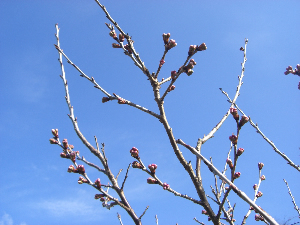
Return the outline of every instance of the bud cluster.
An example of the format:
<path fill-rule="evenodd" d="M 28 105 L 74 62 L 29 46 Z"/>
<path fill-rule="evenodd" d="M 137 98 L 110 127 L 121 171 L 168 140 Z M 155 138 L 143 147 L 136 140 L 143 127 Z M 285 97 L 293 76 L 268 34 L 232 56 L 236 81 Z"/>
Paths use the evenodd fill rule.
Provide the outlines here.
<path fill-rule="evenodd" d="M 71 165 L 68 167 L 68 171 L 66 172 L 73 173 L 71 172 L 75 173 L 84 174 L 85 173 L 85 169 L 83 165 L 78 165 L 76 169 L 73 165 Z"/>
<path fill-rule="evenodd" d="M 236 122 L 240 121 L 239 122 L 238 127 L 239 125 L 239 129 L 240 128 L 249 121 L 249 118 L 246 116 L 242 116 L 241 120 L 239 121 L 239 120 L 239 116 L 238 112 L 236 108 L 231 107 L 230 109 L 230 113 L 234 116 L 233 117 L 236 121 Z"/>
<path fill-rule="evenodd" d="M 165 45 L 166 50 L 169 50 L 177 45 L 177 44 L 174 39 L 169 40 L 170 36 L 170 33 L 165 34 L 165 33 L 161 36 L 163 36 L 163 40 Z"/>
<path fill-rule="evenodd" d="M 78 184 L 88 183 L 88 180 L 80 176 L 78 182 Z"/>
<path fill-rule="evenodd" d="M 58 129 L 52 129 L 51 131 L 54 137 L 50 139 L 49 138 L 50 144 L 58 144 L 58 140 L 59 136 L 58 133 Z"/>
<path fill-rule="evenodd" d="M 157 170 L 157 165 L 155 164 L 149 164 L 148 167 L 150 169 L 151 173 L 153 173 L 154 175 L 156 168 Z"/>
<path fill-rule="evenodd" d="M 135 168 L 142 169 L 143 167 L 139 162 L 135 161 L 132 163 L 132 167 Z"/>
<path fill-rule="evenodd" d="M 131 156 L 138 159 L 139 157 L 139 151 L 136 147 L 132 147 L 131 151 L 130 149 Z"/>
<path fill-rule="evenodd" d="M 241 173 L 240 172 L 236 172 L 235 174 L 234 172 L 233 179 L 236 179 L 240 177 Z"/>
<path fill-rule="evenodd" d="M 165 183 L 163 183 L 163 189 L 165 190 L 169 188 L 171 186 L 169 184 Z"/>
<path fill-rule="evenodd" d="M 286 75 L 291 74 L 289 73 L 300 76 L 300 64 L 297 64 L 295 69 L 293 70 L 292 66 L 289 66 L 287 67 L 285 72 L 283 73 Z"/>
<path fill-rule="evenodd" d="M 187 67 L 186 65 L 183 69 L 183 73 L 184 71 L 188 76 L 193 75 L 191 74 L 195 71 L 192 70 L 196 64 L 197 63 L 193 60 L 195 59 L 191 59 L 187 65 Z"/>
<path fill-rule="evenodd" d="M 237 144 L 237 140 L 238 140 L 237 136 L 233 134 L 234 135 L 229 136 L 229 140 L 233 143 L 232 144 L 236 145 Z"/>

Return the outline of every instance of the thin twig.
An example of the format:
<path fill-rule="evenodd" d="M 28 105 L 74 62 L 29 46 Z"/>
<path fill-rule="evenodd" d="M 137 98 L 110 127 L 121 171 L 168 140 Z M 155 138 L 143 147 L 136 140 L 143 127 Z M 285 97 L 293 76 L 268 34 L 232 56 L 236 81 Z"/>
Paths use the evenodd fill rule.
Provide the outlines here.
<path fill-rule="evenodd" d="M 123 225 L 120 214 L 118 213 L 117 212 L 117 216 L 120 222 L 120 225 Z"/>
<path fill-rule="evenodd" d="M 139 218 L 140 221 L 141 219 L 145 214 L 149 207 L 148 205 L 142 214 Z"/>
<path fill-rule="evenodd" d="M 293 205 L 294 203 L 294 208 L 297 212 L 299 215 L 299 219 L 300 217 L 300 210 L 295 201 L 294 196 L 293 196 L 288 184 L 288 182 L 284 179 L 283 179 L 286 184 L 287 188 L 288 188 L 288 192 L 292 199 Z"/>
<path fill-rule="evenodd" d="M 127 169 L 125 177 L 121 187 L 121 192 L 123 190 L 126 180 L 128 177 L 129 167 L 130 169 L 131 164 L 132 163 L 130 163 Z"/>
<path fill-rule="evenodd" d="M 104 173 L 107 172 L 103 169 L 102 169 L 98 166 L 94 164 L 89 162 L 82 156 L 83 157 L 77 156 L 77 159 L 80 160 L 84 162 L 88 165 L 95 168 L 99 171 Z"/>
<path fill-rule="evenodd" d="M 156 225 L 158 225 L 158 219 L 157 215 L 155 215 L 156 223 Z"/>
<path fill-rule="evenodd" d="M 202 225 L 206 225 L 204 223 L 199 221 L 199 220 L 196 219 L 196 217 L 192 219 L 196 220 L 195 221 Z"/>

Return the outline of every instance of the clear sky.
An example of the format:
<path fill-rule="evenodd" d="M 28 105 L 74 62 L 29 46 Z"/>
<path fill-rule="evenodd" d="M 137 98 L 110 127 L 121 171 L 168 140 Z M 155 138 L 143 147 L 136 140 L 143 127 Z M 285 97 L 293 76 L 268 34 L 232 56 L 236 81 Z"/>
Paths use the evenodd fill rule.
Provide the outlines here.
<path fill-rule="evenodd" d="M 58 127 L 61 139 L 67 138 L 89 161 L 100 164 L 88 151 L 77 137 L 69 119 L 57 53 L 55 49 L 55 23 L 59 24 L 62 49 L 86 74 L 95 78 L 97 82 L 111 94 L 115 93 L 133 102 L 158 113 L 151 87 L 145 76 L 121 50 L 112 48 L 113 39 L 108 35 L 109 31 L 104 23 L 109 22 L 100 8 L 93 0 L 39 1 L 35 0 L 19 1 L 1 0 L 0 5 L 0 69 L 0 103 L 1 166 L 0 181 L 0 225 L 105 224 L 118 224 L 117 212 L 121 214 L 124 225 L 133 224 L 125 211 L 118 207 L 108 210 L 102 207 L 101 202 L 94 200 L 95 189 L 87 185 L 77 185 L 78 175 L 66 173 L 71 162 L 59 157 L 61 150 L 58 146 L 50 145 L 51 129 Z M 229 107 L 226 97 L 219 91 L 220 86 L 232 97 L 238 83 L 237 77 L 240 73 L 243 54 L 239 49 L 244 43 L 245 38 L 249 38 L 244 82 L 237 104 L 283 152 L 291 158 L 296 164 L 300 164 L 299 137 L 299 77 L 283 74 L 288 65 L 295 66 L 300 63 L 299 1 L 110 1 L 106 0 L 101 2 L 125 32 L 132 36 L 136 49 L 150 72 L 156 71 L 164 49 L 162 38 L 162 33 L 171 33 L 171 37 L 179 44 L 167 54 L 159 79 L 168 77 L 171 71 L 179 68 L 186 58 L 189 46 L 193 44 L 198 45 L 205 42 L 208 49 L 193 56 L 197 63 L 192 76 L 182 75 L 176 83 L 176 89 L 168 95 L 165 101 L 166 113 L 176 139 L 180 138 L 190 145 L 195 146 L 198 138 L 206 134 L 218 123 Z M 128 151 L 135 145 L 140 151 L 140 156 L 145 164 L 156 163 L 158 177 L 179 192 L 196 198 L 196 192 L 184 169 L 177 161 L 161 123 L 153 117 L 127 105 L 120 105 L 115 101 L 102 104 L 101 100 L 104 95 L 86 80 L 79 76 L 78 72 L 64 60 L 72 103 L 81 131 L 92 144 L 95 134 L 99 141 L 105 143 L 110 166 L 115 174 L 122 168 L 121 181 L 124 177 L 127 166 L 134 160 Z M 256 202 L 280 223 L 297 216 L 283 179 L 288 181 L 296 201 L 300 207 L 299 172 L 286 164 L 250 125 L 246 124 L 242 129 L 239 144 L 245 151 L 238 161 L 237 170 L 241 172 L 241 177 L 234 183 L 253 199 L 253 184 L 258 182 L 257 162 L 264 162 L 263 174 L 267 177 L 260 189 L 264 195 Z M 195 224 L 193 217 L 206 223 L 207 217 L 201 214 L 201 208 L 164 190 L 159 186 L 146 184 L 148 175 L 139 170 L 131 169 L 125 187 L 125 193 L 130 203 L 139 216 L 149 204 L 149 209 L 141 222 L 146 225 L 155 224 L 154 215 L 158 214 L 159 224 Z M 204 157 L 212 157 L 214 164 L 219 170 L 223 169 L 230 143 L 228 136 L 236 132 L 234 119 L 230 116 L 215 136 L 202 147 Z M 236 202 L 235 218 L 239 225 L 249 206 L 231 192 L 229 199 L 232 205 Z M 214 177 L 203 165 L 202 174 L 206 194 L 212 196 L 209 185 L 214 185 Z M 108 180 L 92 168 L 86 167 L 89 177 L 95 181 L 99 176 L 104 183 Z M 195 169 L 195 157 L 182 146 L 181 151 Z M 247 224 L 254 224 L 254 214 L 252 213 Z"/>

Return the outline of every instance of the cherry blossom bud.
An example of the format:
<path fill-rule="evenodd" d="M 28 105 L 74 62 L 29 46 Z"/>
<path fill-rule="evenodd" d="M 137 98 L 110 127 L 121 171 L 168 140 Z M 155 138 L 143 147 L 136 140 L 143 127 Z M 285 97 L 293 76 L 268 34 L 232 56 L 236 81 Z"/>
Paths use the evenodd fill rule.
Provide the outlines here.
<path fill-rule="evenodd" d="M 100 200 L 101 202 L 105 202 L 106 199 L 103 197 L 101 197 Z"/>
<path fill-rule="evenodd" d="M 119 36 L 119 40 L 120 42 L 124 42 L 124 37 L 122 33 L 120 33 Z"/>
<path fill-rule="evenodd" d="M 76 152 L 72 152 L 70 155 L 70 157 L 73 163 L 74 162 L 75 164 L 76 158 Z"/>
<path fill-rule="evenodd" d="M 52 131 L 51 129 L 52 133 L 56 139 L 57 138 L 59 137 L 58 133 L 58 129 L 52 129 Z"/>
<path fill-rule="evenodd" d="M 262 169 L 264 165 L 263 163 L 259 162 L 258 165 L 259 170 L 263 170 Z"/>
<path fill-rule="evenodd" d="M 239 120 L 239 115 L 236 108 L 232 108 L 231 106 L 230 111 L 231 115 L 232 114 L 234 119 L 237 121 Z"/>
<path fill-rule="evenodd" d="M 257 198 L 262 196 L 263 194 L 260 190 L 256 195 Z"/>
<path fill-rule="evenodd" d="M 135 168 L 137 168 L 142 169 L 143 167 L 139 162 L 135 161 L 132 163 L 132 167 Z"/>
<path fill-rule="evenodd" d="M 119 45 L 121 44 L 113 43 L 112 42 L 112 47 L 115 48 L 123 48 Z"/>
<path fill-rule="evenodd" d="M 156 168 L 157 170 L 157 165 L 155 164 L 149 164 L 148 167 L 150 169 L 151 173 L 155 173 Z"/>
<path fill-rule="evenodd" d="M 173 86 L 169 87 L 168 92 L 169 92 L 175 89 L 175 85 L 171 85 Z"/>
<path fill-rule="evenodd" d="M 244 149 L 243 148 L 239 148 L 237 151 L 237 156 L 240 156 L 244 151 Z"/>
<path fill-rule="evenodd" d="M 195 45 L 190 45 L 188 53 L 189 57 L 190 56 L 195 52 L 197 46 Z"/>
<path fill-rule="evenodd" d="M 265 180 L 266 179 L 265 175 L 263 175 L 259 178 L 262 180 Z"/>
<path fill-rule="evenodd" d="M 147 183 L 150 184 L 156 184 L 159 182 L 155 179 L 150 177 L 150 178 L 147 179 Z"/>
<path fill-rule="evenodd" d="M 51 145 L 52 144 L 58 144 L 58 141 L 54 139 L 50 138 L 52 139 L 49 139 Z"/>
<path fill-rule="evenodd" d="M 244 51 L 245 49 L 242 47 L 240 47 L 240 51 Z"/>
<path fill-rule="evenodd" d="M 74 145 L 69 145 L 70 150 L 71 149 L 74 149 Z"/>
<path fill-rule="evenodd" d="M 286 75 L 290 74 L 288 73 L 293 73 L 294 72 L 292 66 L 289 66 L 285 69 L 287 70 L 283 73 Z"/>
<path fill-rule="evenodd" d="M 67 139 L 64 139 L 62 142 L 64 148 L 67 149 L 68 147 L 68 143 Z"/>
<path fill-rule="evenodd" d="M 236 172 L 235 174 L 234 172 L 233 178 L 235 179 L 240 177 L 241 173 L 240 172 Z"/>
<path fill-rule="evenodd" d="M 205 43 L 203 43 L 199 46 L 197 46 L 196 50 L 199 51 L 203 51 L 207 49 L 207 47 Z"/>
<path fill-rule="evenodd" d="M 202 214 L 207 215 L 208 215 L 207 211 L 206 210 L 202 210 Z"/>
<path fill-rule="evenodd" d="M 63 152 L 61 154 L 60 152 L 60 157 L 63 158 L 70 158 L 70 156 Z"/>
<path fill-rule="evenodd" d="M 101 188 L 100 178 L 98 178 L 98 180 L 97 178 L 95 182 L 94 182 L 97 187 L 97 188 Z"/>
<path fill-rule="evenodd" d="M 113 31 L 110 31 L 109 35 L 115 39 L 117 39 L 117 35 L 115 31 L 116 30 L 111 30 Z"/>
<path fill-rule="evenodd" d="M 177 74 L 177 72 L 175 71 L 171 71 L 171 78 L 174 79 L 176 78 Z"/>
<path fill-rule="evenodd" d="M 226 163 L 228 164 L 231 169 L 233 169 L 234 166 L 233 165 L 232 160 L 227 158 Z"/>
<path fill-rule="evenodd" d="M 71 165 L 68 167 L 68 171 L 67 172 L 71 173 L 72 172 L 76 173 L 77 171 L 73 165 Z"/>
<path fill-rule="evenodd" d="M 77 168 L 77 172 L 81 174 L 84 174 L 85 173 L 85 169 L 83 165 L 78 165 Z"/>
<path fill-rule="evenodd" d="M 255 221 L 264 221 L 264 218 L 259 214 L 255 214 Z"/>
<path fill-rule="evenodd" d="M 254 184 L 253 187 L 254 190 L 257 190 L 258 186 L 257 184 Z"/>
<path fill-rule="evenodd" d="M 131 151 L 130 149 L 131 156 L 135 158 L 139 158 L 139 152 L 137 148 L 136 147 L 132 147 Z"/>
<path fill-rule="evenodd" d="M 118 103 L 121 104 L 126 104 L 126 100 L 122 99 L 123 98 L 118 98 Z"/>
<path fill-rule="evenodd" d="M 129 54 L 132 54 L 132 50 L 130 48 L 128 44 L 127 44 L 123 46 L 125 47 L 124 48 L 127 50 Z"/>
<path fill-rule="evenodd" d="M 102 103 L 108 102 L 110 99 L 109 97 L 103 97 L 102 99 Z"/>
<path fill-rule="evenodd" d="M 229 136 L 229 140 L 233 143 L 232 144 L 236 145 L 238 140 L 237 136 L 233 134 L 234 135 Z"/>
<path fill-rule="evenodd" d="M 163 37 L 164 44 L 167 44 L 169 42 L 170 34 L 170 33 L 165 34 L 165 33 L 162 35 Z"/>
<path fill-rule="evenodd" d="M 192 75 L 194 71 L 191 69 L 190 69 L 185 73 L 189 76 Z"/>
<path fill-rule="evenodd" d="M 245 116 L 242 116 L 242 117 L 239 123 L 239 127 L 241 127 L 249 121 L 249 118 Z"/>
<path fill-rule="evenodd" d="M 88 180 L 80 176 L 78 182 L 78 184 L 88 183 Z"/>
<path fill-rule="evenodd" d="M 93 198 L 98 199 L 105 197 L 105 195 L 103 194 L 95 194 L 95 197 Z"/>
<path fill-rule="evenodd" d="M 171 186 L 169 184 L 165 183 L 163 183 L 163 189 L 165 190 L 169 188 Z"/>
<path fill-rule="evenodd" d="M 161 58 L 159 65 L 159 67 L 163 67 L 161 66 L 166 62 L 162 59 Z"/>
<path fill-rule="evenodd" d="M 166 46 L 167 50 L 169 50 L 174 47 L 177 46 L 177 42 L 176 44 L 175 40 L 171 39 L 167 45 Z"/>

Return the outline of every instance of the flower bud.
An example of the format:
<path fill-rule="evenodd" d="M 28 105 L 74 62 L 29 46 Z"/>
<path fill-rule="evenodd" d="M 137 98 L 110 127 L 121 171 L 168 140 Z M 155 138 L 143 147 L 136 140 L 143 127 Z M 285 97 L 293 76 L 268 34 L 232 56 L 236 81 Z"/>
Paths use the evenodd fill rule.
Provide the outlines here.
<path fill-rule="evenodd" d="M 167 44 L 169 42 L 170 34 L 170 33 L 165 34 L 165 33 L 162 35 L 163 37 L 164 44 Z"/>
<path fill-rule="evenodd" d="M 95 199 L 99 199 L 104 197 L 104 194 L 95 194 L 95 198 L 94 196 Z"/>
<path fill-rule="evenodd" d="M 244 151 L 244 149 L 243 148 L 239 148 L 237 151 L 237 156 L 240 156 Z"/>
<path fill-rule="evenodd" d="M 52 133 L 56 139 L 57 138 L 59 137 L 58 133 L 58 129 L 52 129 L 52 131 L 51 129 Z"/>
<path fill-rule="evenodd" d="M 258 186 L 257 184 L 254 184 L 253 187 L 254 190 L 257 190 Z"/>
<path fill-rule="evenodd" d="M 77 172 L 81 174 L 84 174 L 85 173 L 85 169 L 83 165 L 78 165 L 77 168 Z"/>
<path fill-rule="evenodd" d="M 163 183 L 163 189 L 165 190 L 169 188 L 171 186 L 169 184 L 165 183 Z"/>
<path fill-rule="evenodd" d="M 162 59 L 161 58 L 159 65 L 159 67 L 163 67 L 161 66 L 166 62 Z"/>
<path fill-rule="evenodd" d="M 232 160 L 227 158 L 226 162 L 230 168 L 231 169 L 233 169 L 234 166 L 233 165 Z"/>
<path fill-rule="evenodd" d="M 94 182 L 97 187 L 97 188 L 101 188 L 100 178 L 98 178 L 98 180 L 97 178 L 95 182 Z"/>
<path fill-rule="evenodd" d="M 192 69 L 188 69 L 186 73 L 188 76 L 192 75 L 194 71 Z"/>
<path fill-rule="evenodd" d="M 147 179 L 147 183 L 150 184 L 156 184 L 159 182 L 155 179 L 150 177 L 150 178 Z"/>
<path fill-rule="evenodd" d="M 239 115 L 236 108 L 231 107 L 230 109 L 230 113 L 232 114 L 234 119 L 237 121 L 239 120 Z"/>
<path fill-rule="evenodd" d="M 205 43 L 203 43 L 199 46 L 197 46 L 196 50 L 199 51 L 203 51 L 207 49 L 207 47 Z"/>
<path fill-rule="evenodd" d="M 119 40 L 120 42 L 124 42 L 124 36 L 121 32 L 119 35 Z"/>
<path fill-rule="evenodd" d="M 168 92 L 169 92 L 175 89 L 175 85 L 171 85 L 173 86 L 169 87 Z"/>
<path fill-rule="evenodd" d="M 69 159 L 73 160 L 71 161 L 75 163 L 76 159 L 76 152 L 72 152 L 69 157 L 71 158 Z"/>
<path fill-rule="evenodd" d="M 113 31 L 110 31 L 109 35 L 115 39 L 117 39 L 117 35 L 115 31 L 116 30 L 111 30 Z"/>
<path fill-rule="evenodd" d="M 110 99 L 109 97 L 103 97 L 102 99 L 102 103 L 108 102 Z"/>
<path fill-rule="evenodd" d="M 240 128 L 249 121 L 249 118 L 246 116 L 242 116 L 241 121 L 240 119 L 239 126 Z"/>
<path fill-rule="evenodd" d="M 88 180 L 80 176 L 78 182 L 78 184 L 88 183 Z"/>
<path fill-rule="evenodd" d="M 255 214 L 255 221 L 264 221 L 264 218 L 259 214 Z"/>
<path fill-rule="evenodd" d="M 189 56 L 193 55 L 193 54 L 195 51 L 197 46 L 195 45 L 190 45 L 188 53 Z"/>
<path fill-rule="evenodd" d="M 174 47 L 177 46 L 177 42 L 176 44 L 175 40 L 171 39 L 167 45 L 166 44 L 166 49 L 169 50 Z"/>
<path fill-rule="evenodd" d="M 229 136 L 229 140 L 233 143 L 232 144 L 236 145 L 238 140 L 237 136 L 233 134 L 234 135 Z"/>
<path fill-rule="evenodd" d="M 71 173 L 72 172 L 76 173 L 77 171 L 73 165 L 71 165 L 68 167 L 68 171 L 67 172 Z"/>
<path fill-rule="evenodd" d="M 131 156 L 135 158 L 139 158 L 139 152 L 137 148 L 136 147 L 132 147 L 131 151 L 130 149 Z"/>
<path fill-rule="evenodd" d="M 137 168 L 142 169 L 143 167 L 139 162 L 135 161 L 132 163 L 132 167 L 135 168 Z"/>
<path fill-rule="evenodd" d="M 63 158 L 70 158 L 70 156 L 63 152 L 61 154 L 60 152 L 60 157 Z"/>
<path fill-rule="evenodd" d="M 122 99 L 123 98 L 118 98 L 118 103 L 121 104 L 126 104 L 126 100 Z"/>
<path fill-rule="evenodd" d="M 202 210 L 202 214 L 207 215 L 208 215 L 207 211 L 206 210 Z"/>
<path fill-rule="evenodd" d="M 67 149 L 68 147 L 68 143 L 67 139 L 64 139 L 62 142 L 64 148 Z"/>
<path fill-rule="evenodd" d="M 113 43 L 112 42 L 112 47 L 115 48 L 123 48 L 119 45 L 121 44 Z"/>
<path fill-rule="evenodd" d="M 123 46 L 125 47 L 124 48 L 127 50 L 129 54 L 132 54 L 132 50 L 130 48 L 128 44 L 127 44 Z"/>
<path fill-rule="evenodd" d="M 177 74 L 177 72 L 175 71 L 171 71 L 171 78 L 174 79 L 176 78 Z"/>
<path fill-rule="evenodd" d="M 50 140 L 49 138 L 50 144 L 58 144 L 58 141 L 52 138 Z"/>
<path fill-rule="evenodd" d="M 259 170 L 263 170 L 262 169 L 264 165 L 263 163 L 259 162 L 258 165 Z"/>
<path fill-rule="evenodd" d="M 157 165 L 155 164 L 149 164 L 148 167 L 150 169 L 151 173 L 155 173 L 156 168 L 157 170 Z"/>
<path fill-rule="evenodd" d="M 260 190 L 256 195 L 257 198 L 261 197 L 263 194 Z"/>
<path fill-rule="evenodd" d="M 236 172 L 235 174 L 234 172 L 233 178 L 235 179 L 240 177 L 241 173 L 240 172 Z"/>
<path fill-rule="evenodd" d="M 265 180 L 266 179 L 265 176 L 266 175 L 262 175 L 260 178 L 261 180 Z"/>

